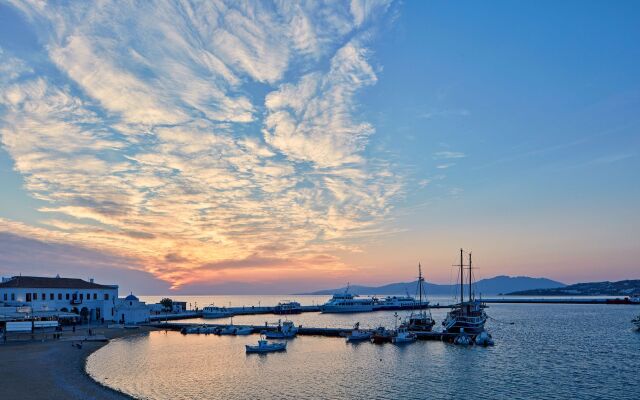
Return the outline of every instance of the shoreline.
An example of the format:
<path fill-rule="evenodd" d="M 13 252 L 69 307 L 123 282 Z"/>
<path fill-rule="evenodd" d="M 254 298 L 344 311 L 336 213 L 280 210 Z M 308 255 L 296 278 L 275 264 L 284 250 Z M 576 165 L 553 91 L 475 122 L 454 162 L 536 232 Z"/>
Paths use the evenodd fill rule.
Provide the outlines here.
<path fill-rule="evenodd" d="M 0 358 L 5 367 L 0 375 L 0 397 L 12 398 L 28 400 L 51 399 L 68 399 L 131 400 L 133 397 L 94 380 L 86 370 L 86 366 L 89 356 L 106 345 L 113 339 L 145 334 L 158 329 L 150 327 L 142 327 L 134 330 L 125 329 L 91 328 L 98 335 L 104 335 L 110 341 L 102 342 L 84 342 L 81 349 L 73 347 L 69 338 L 77 334 L 66 331 L 62 339 L 58 340 L 15 342 L 0 345 Z"/>

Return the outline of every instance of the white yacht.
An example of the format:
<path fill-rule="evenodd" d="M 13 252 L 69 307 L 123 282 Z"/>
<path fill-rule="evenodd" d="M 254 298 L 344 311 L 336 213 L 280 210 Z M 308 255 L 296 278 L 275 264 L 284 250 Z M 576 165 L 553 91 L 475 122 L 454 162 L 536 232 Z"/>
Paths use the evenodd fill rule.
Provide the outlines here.
<path fill-rule="evenodd" d="M 406 295 L 408 296 L 388 296 L 381 300 L 379 300 L 375 306 L 375 310 L 396 310 L 411 309 L 418 308 L 419 304 L 414 297 Z"/>
<path fill-rule="evenodd" d="M 343 293 L 337 293 L 326 303 L 321 308 L 322 313 L 344 313 L 367 312 L 373 311 L 376 300 L 375 298 L 366 297 L 360 298 L 356 295 L 349 293 L 349 284 Z"/>
<path fill-rule="evenodd" d="M 232 312 L 225 307 L 217 307 L 212 304 L 202 309 L 202 314 L 203 318 L 211 318 L 209 319 L 218 318 L 222 318 L 232 316 Z"/>

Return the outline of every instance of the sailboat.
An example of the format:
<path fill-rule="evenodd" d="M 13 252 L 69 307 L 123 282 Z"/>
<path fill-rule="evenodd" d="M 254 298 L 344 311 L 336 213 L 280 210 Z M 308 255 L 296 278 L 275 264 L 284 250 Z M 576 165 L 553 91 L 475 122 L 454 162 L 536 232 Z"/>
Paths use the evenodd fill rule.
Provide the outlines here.
<path fill-rule="evenodd" d="M 419 262 L 418 292 L 419 296 L 418 311 L 412 311 L 409 317 L 408 325 L 407 327 L 409 331 L 413 331 L 430 332 L 435 324 L 429 309 L 425 310 L 423 308 L 423 287 L 424 279 L 421 272 L 421 266 Z"/>
<path fill-rule="evenodd" d="M 448 313 L 446 319 L 442 322 L 444 332 L 449 333 L 463 333 L 475 336 L 484 331 L 484 326 L 487 319 L 487 315 L 484 311 L 484 306 L 481 301 L 477 300 L 472 292 L 472 262 L 471 253 L 468 254 L 468 265 L 464 265 L 464 250 L 460 248 L 460 264 L 455 266 L 460 267 L 460 303 L 453 306 L 452 310 Z M 464 268 L 468 266 L 468 298 L 465 302 L 464 295 Z"/>

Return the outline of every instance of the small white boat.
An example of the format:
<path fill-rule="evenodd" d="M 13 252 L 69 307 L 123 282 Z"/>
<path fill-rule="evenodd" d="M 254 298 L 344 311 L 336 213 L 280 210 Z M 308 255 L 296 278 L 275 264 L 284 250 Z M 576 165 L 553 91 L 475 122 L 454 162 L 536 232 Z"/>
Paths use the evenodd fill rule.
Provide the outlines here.
<path fill-rule="evenodd" d="M 245 345 L 247 353 L 264 353 L 282 351 L 286 350 L 287 342 L 275 343 L 270 343 L 264 339 L 260 339 L 257 346 L 249 345 Z"/>
<path fill-rule="evenodd" d="M 640 315 L 638 316 L 634 319 L 631 322 L 635 325 L 638 330 L 640 330 Z"/>
<path fill-rule="evenodd" d="M 400 344 L 411 343 L 417 340 L 417 336 L 413 333 L 409 332 L 408 328 L 403 324 L 398 327 L 396 335 L 392 337 L 392 342 L 395 344 Z"/>
<path fill-rule="evenodd" d="M 271 339 L 284 339 L 296 337 L 298 329 L 292 321 L 286 321 L 282 322 L 279 320 L 275 331 L 270 331 L 266 330 L 262 332 L 266 338 Z"/>
<path fill-rule="evenodd" d="M 351 332 L 346 338 L 347 342 L 355 342 L 359 341 L 370 340 L 372 336 L 372 332 L 368 330 L 361 330 L 359 327 L 359 322 L 358 322 L 354 325 L 354 329 Z"/>
<path fill-rule="evenodd" d="M 235 331 L 235 334 L 238 335 L 251 335 L 249 334 L 253 333 L 253 329 L 254 328 L 246 326 L 248 327 L 237 327 Z"/>

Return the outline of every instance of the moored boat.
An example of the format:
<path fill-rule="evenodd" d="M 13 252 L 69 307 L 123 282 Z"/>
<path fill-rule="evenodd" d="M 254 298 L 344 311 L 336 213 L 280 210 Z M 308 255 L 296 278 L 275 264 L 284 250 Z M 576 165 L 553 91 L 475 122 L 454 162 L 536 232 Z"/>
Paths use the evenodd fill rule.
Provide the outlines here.
<path fill-rule="evenodd" d="M 285 300 L 281 300 L 278 304 L 274 309 L 274 313 L 277 314 L 283 315 L 298 314 L 302 312 L 302 308 L 300 303 L 295 301 Z"/>
<path fill-rule="evenodd" d="M 376 303 L 376 299 L 368 297 L 360 298 L 356 295 L 349 293 L 349 285 L 347 285 L 344 293 L 337 293 L 326 303 L 321 308 L 322 313 L 344 313 L 367 312 L 374 310 L 374 303 Z"/>
<path fill-rule="evenodd" d="M 408 330 L 407 325 L 401 324 L 398 328 L 395 335 L 392 338 L 392 342 L 395 344 L 402 344 L 411 343 L 417 340 L 417 336 L 413 333 Z"/>
<path fill-rule="evenodd" d="M 267 339 L 286 339 L 296 337 L 298 329 L 292 321 L 286 320 L 283 322 L 279 320 L 275 331 L 266 330 L 262 332 Z"/>
<path fill-rule="evenodd" d="M 217 307 L 212 304 L 202 309 L 202 317 L 211 319 L 218 318 L 222 318 L 227 317 L 232 315 L 233 313 L 225 307 Z"/>
<path fill-rule="evenodd" d="M 347 337 L 346 340 L 349 342 L 354 342 L 367 340 L 371 339 L 373 333 L 369 330 L 363 330 L 359 328 L 359 322 L 358 322 L 354 325 L 354 329 L 351 332 Z"/>
<path fill-rule="evenodd" d="M 463 258 L 464 251 L 460 248 L 460 303 L 456 304 L 448 314 L 442 324 L 444 332 L 449 333 L 454 333 L 465 332 L 465 334 L 474 336 L 484 331 L 484 326 L 487 319 L 487 316 L 484 310 L 485 306 L 479 300 L 475 299 L 472 290 L 471 253 L 469 253 L 469 264 L 465 266 Z M 469 292 L 467 301 L 464 300 L 464 267 L 468 267 L 468 286 Z"/>
<path fill-rule="evenodd" d="M 427 307 L 426 311 L 423 307 L 428 306 L 429 302 L 427 301 L 423 301 L 423 290 L 424 278 L 422 275 L 420 262 L 419 265 L 418 290 L 419 295 L 418 310 L 411 313 L 408 319 L 408 327 L 409 331 L 420 332 L 430 332 L 435 324 L 430 311 Z"/>
<path fill-rule="evenodd" d="M 271 343 L 266 340 L 261 338 L 256 345 L 245 345 L 246 351 L 248 353 L 264 353 L 282 351 L 286 350 L 287 342 L 271 342 Z"/>
<path fill-rule="evenodd" d="M 394 335 L 394 332 L 391 330 L 389 330 L 382 326 L 379 327 L 373 331 L 372 336 L 372 342 L 376 344 L 379 344 L 391 342 Z"/>
<path fill-rule="evenodd" d="M 374 310 L 403 310 L 414 309 L 419 307 L 419 303 L 414 297 L 408 296 L 388 296 L 378 301 L 374 305 Z"/>

